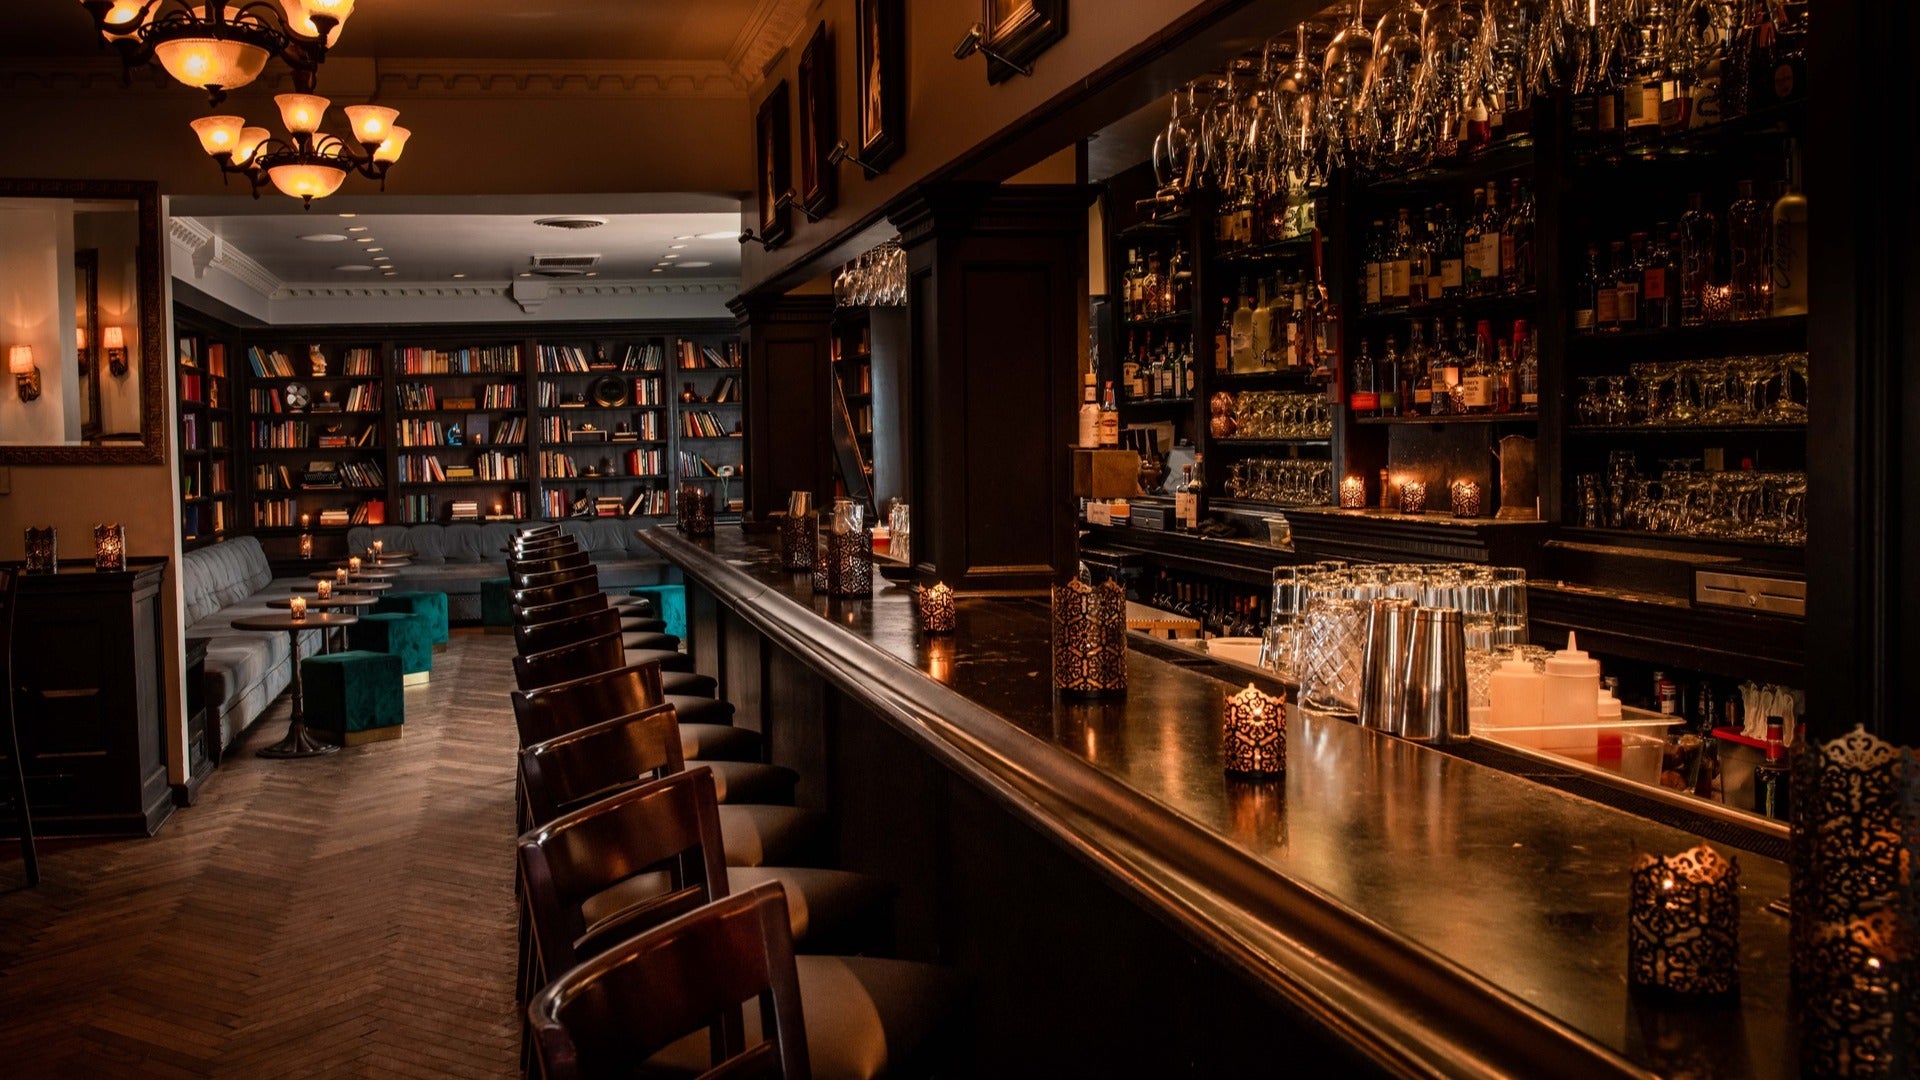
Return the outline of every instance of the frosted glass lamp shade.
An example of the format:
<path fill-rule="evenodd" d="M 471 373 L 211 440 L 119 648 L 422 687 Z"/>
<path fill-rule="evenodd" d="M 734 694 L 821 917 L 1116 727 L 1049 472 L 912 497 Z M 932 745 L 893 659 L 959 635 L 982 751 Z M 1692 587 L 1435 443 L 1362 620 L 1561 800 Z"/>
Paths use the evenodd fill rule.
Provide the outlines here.
<path fill-rule="evenodd" d="M 218 157 L 223 154 L 237 154 L 245 122 L 243 117 L 227 115 L 205 117 L 192 121 L 190 125 L 198 137 L 203 148 L 209 155 Z"/>
<path fill-rule="evenodd" d="M 244 164 L 252 159 L 259 146 L 271 136 L 268 129 L 261 127 L 246 127 L 241 132 L 234 152 L 233 163 L 237 165 Z"/>
<path fill-rule="evenodd" d="M 292 135 L 309 135 L 317 132 L 330 102 L 327 98 L 309 94 L 280 94 L 274 99 L 280 110 L 284 126 Z"/>
<path fill-rule="evenodd" d="M 396 125 L 391 127 L 388 136 L 374 152 L 374 159 L 378 162 L 390 164 L 398 161 L 411 134 L 410 130 Z"/>
<path fill-rule="evenodd" d="M 399 110 L 373 105 L 353 105 L 344 109 L 357 141 L 363 145 L 378 146 L 387 140 Z"/>
<path fill-rule="evenodd" d="M 260 75 L 270 57 L 266 49 L 247 42 L 207 38 L 180 38 L 161 42 L 154 47 L 155 56 L 170 76 L 187 86 L 228 90 L 250 84 Z"/>
<path fill-rule="evenodd" d="M 306 199 L 322 198 L 332 195 L 343 183 L 347 174 L 344 170 L 335 166 L 313 163 L 293 163 L 274 166 L 268 170 L 269 179 L 283 193 L 291 197 Z"/>
<path fill-rule="evenodd" d="M 18 375 L 31 374 L 34 370 L 33 351 L 31 346 L 25 345 L 16 345 L 9 348 L 9 370 L 11 374 Z"/>

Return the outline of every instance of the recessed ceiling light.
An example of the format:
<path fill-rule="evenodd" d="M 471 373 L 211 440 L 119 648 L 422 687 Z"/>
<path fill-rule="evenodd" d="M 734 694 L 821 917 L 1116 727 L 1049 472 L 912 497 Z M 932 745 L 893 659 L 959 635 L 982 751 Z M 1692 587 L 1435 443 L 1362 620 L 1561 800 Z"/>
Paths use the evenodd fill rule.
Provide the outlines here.
<path fill-rule="evenodd" d="M 353 213 L 341 213 L 337 216 L 344 219 L 352 219 L 357 217 L 357 214 Z"/>
<path fill-rule="evenodd" d="M 304 241 L 322 243 L 344 242 L 349 238 L 341 234 L 327 233 L 305 234 L 298 238 Z"/>
<path fill-rule="evenodd" d="M 390 270 L 383 272 L 383 276 L 388 277 L 394 277 L 398 276 L 397 271 Z"/>
<path fill-rule="evenodd" d="M 711 240 L 724 240 L 737 239 L 740 234 L 736 231 L 718 231 L 701 234 L 696 238 Z"/>
<path fill-rule="evenodd" d="M 369 253 L 376 253 L 384 251 L 384 248 L 379 246 L 375 246 L 364 249 Z"/>
<path fill-rule="evenodd" d="M 669 245 L 670 250 L 680 250 L 685 249 L 687 245 L 683 243 Z"/>
<path fill-rule="evenodd" d="M 369 231 L 369 227 L 363 226 L 353 226 L 348 228 L 348 233 L 360 233 Z"/>
<path fill-rule="evenodd" d="M 670 253 L 663 256 L 663 260 L 676 260 L 682 257 L 680 255 Z"/>
<path fill-rule="evenodd" d="M 659 274 L 664 272 L 664 270 L 657 267 L 650 270 L 651 273 Z"/>
<path fill-rule="evenodd" d="M 529 272 L 522 272 L 517 275 L 521 278 L 529 278 L 533 275 Z"/>
<path fill-rule="evenodd" d="M 707 261 L 688 261 L 677 264 L 682 268 L 703 268 L 712 266 L 713 264 Z"/>
<path fill-rule="evenodd" d="M 683 235 L 674 237 L 675 240 L 684 241 L 694 239 L 697 237 L 691 235 Z"/>
<path fill-rule="evenodd" d="M 349 264 L 334 267 L 335 271 L 350 272 L 366 272 L 371 271 L 375 268 L 364 264 Z"/>
<path fill-rule="evenodd" d="M 383 263 L 392 261 L 389 257 L 381 255 L 374 257 L 373 261 Z"/>
<path fill-rule="evenodd" d="M 375 242 L 375 238 L 369 237 L 356 237 L 353 242 L 365 244 L 371 244 Z"/>
<path fill-rule="evenodd" d="M 674 264 L 667 262 L 660 262 L 656 264 L 656 269 L 660 269 L 671 268 Z"/>
<path fill-rule="evenodd" d="M 450 276 L 454 279 L 464 279 L 467 275 L 464 273 L 455 273 Z"/>
<path fill-rule="evenodd" d="M 590 271 L 585 274 L 585 277 L 592 278 L 599 276 L 597 271 Z"/>

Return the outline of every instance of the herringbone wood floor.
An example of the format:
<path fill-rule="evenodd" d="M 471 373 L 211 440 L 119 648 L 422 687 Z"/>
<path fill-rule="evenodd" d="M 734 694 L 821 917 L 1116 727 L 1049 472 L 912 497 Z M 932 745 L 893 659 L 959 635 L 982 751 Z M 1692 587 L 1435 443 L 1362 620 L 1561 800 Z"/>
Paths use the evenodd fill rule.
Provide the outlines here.
<path fill-rule="evenodd" d="M 408 691 L 405 737 L 309 761 L 275 762 L 251 754 L 284 733 L 287 705 L 284 695 L 210 779 L 197 806 L 178 811 L 155 839 L 42 846 L 43 884 L 23 891 L 16 845 L 0 843 L 0 1076 L 81 1078 L 506 1077 L 516 1073 L 518 1034 L 512 1006 L 515 947 L 511 850 L 514 729 L 508 704 L 512 639 L 466 634 L 437 656 L 431 685 Z"/>

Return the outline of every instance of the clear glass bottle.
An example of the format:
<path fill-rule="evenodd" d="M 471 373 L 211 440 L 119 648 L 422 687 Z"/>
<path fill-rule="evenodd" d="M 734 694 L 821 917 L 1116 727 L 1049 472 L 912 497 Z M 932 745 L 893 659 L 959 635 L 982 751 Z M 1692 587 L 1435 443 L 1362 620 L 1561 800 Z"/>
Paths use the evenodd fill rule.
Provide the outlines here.
<path fill-rule="evenodd" d="M 1607 261 L 1602 266 L 1596 306 L 1596 325 L 1599 332 L 1604 333 L 1616 332 L 1620 329 L 1618 302 L 1618 269 L 1624 260 L 1624 242 L 1614 241 L 1609 244 Z"/>
<path fill-rule="evenodd" d="M 1411 373 L 1411 388 L 1407 411 L 1412 415 L 1432 415 L 1434 398 L 1431 359 L 1425 343 L 1421 324 L 1417 319 L 1411 323 L 1408 349 L 1405 361 Z"/>
<path fill-rule="evenodd" d="M 1441 287 L 1440 296 L 1445 299 L 1453 299 L 1465 294 L 1465 261 L 1463 232 L 1453 215 L 1451 207 L 1443 205 L 1440 211 L 1441 254 L 1440 267 Z M 1436 337 L 1436 346 L 1440 340 Z"/>
<path fill-rule="evenodd" d="M 1599 253 L 1597 244 L 1589 244 L 1587 248 L 1586 266 L 1576 283 L 1574 294 L 1574 333 L 1581 335 L 1591 335 L 1597 331 L 1597 308 L 1600 285 Z"/>
<path fill-rule="evenodd" d="M 1378 400 L 1377 414 L 1384 417 L 1396 417 L 1402 414 L 1402 401 L 1400 383 L 1400 358 L 1394 338 L 1390 334 L 1385 343 L 1382 355 L 1376 363 L 1374 371 L 1374 385 Z"/>
<path fill-rule="evenodd" d="M 1388 306 L 1404 306 L 1409 302 L 1411 282 L 1411 269 L 1412 247 L 1409 211 L 1403 207 L 1399 212 L 1398 222 L 1387 249 L 1383 282 L 1383 303 Z"/>
<path fill-rule="evenodd" d="M 1534 248 L 1535 208 L 1531 190 L 1514 178 L 1510 194 L 1510 211 L 1503 224 L 1502 243 L 1502 286 L 1508 294 L 1524 293 L 1537 287 L 1537 273 Z"/>
<path fill-rule="evenodd" d="M 1474 191 L 1474 208 L 1464 227 L 1463 244 L 1465 261 L 1463 294 L 1469 296 L 1478 296 L 1484 294 L 1486 270 L 1485 247 L 1487 217 L 1485 191 L 1476 187 Z"/>
<path fill-rule="evenodd" d="M 1706 290 L 1714 287 L 1717 223 L 1714 215 L 1705 208 L 1703 194 L 1696 192 L 1688 195 L 1688 208 L 1680 220 L 1680 299 L 1681 325 L 1700 325 L 1704 320 L 1702 299 Z"/>
<path fill-rule="evenodd" d="M 1523 337 L 1520 328 L 1526 325 L 1522 322 L 1516 325 L 1516 337 L 1522 341 L 1522 351 L 1518 363 L 1518 386 L 1517 409 L 1524 413 L 1539 413 L 1539 364 L 1537 342 L 1537 333 L 1529 331 Z"/>
<path fill-rule="evenodd" d="M 1382 304 L 1385 291 L 1383 287 L 1385 254 L 1383 241 L 1384 231 L 1383 222 L 1375 218 L 1367 235 L 1365 246 L 1365 264 L 1364 293 L 1366 305 L 1371 308 Z"/>
<path fill-rule="evenodd" d="M 1257 302 L 1253 310 L 1252 329 L 1252 354 L 1256 365 L 1262 368 L 1273 367 L 1273 306 L 1270 298 L 1266 279 L 1262 278 L 1257 285 Z"/>
<path fill-rule="evenodd" d="M 1770 269 L 1772 274 L 1771 313 L 1778 316 L 1805 315 L 1808 311 L 1808 292 L 1807 201 L 1798 188 L 1798 155 L 1789 150 L 1788 179 L 1780 184 L 1772 208 L 1772 256 Z"/>
<path fill-rule="evenodd" d="M 1244 277 L 1240 283 L 1238 306 L 1234 309 L 1231 322 L 1231 353 L 1229 371 L 1235 373 L 1246 373 L 1254 371 L 1257 365 L 1254 350 L 1254 328 L 1255 312 L 1248 294 L 1248 282 Z"/>
<path fill-rule="evenodd" d="M 1742 320 L 1764 318 L 1771 312 L 1771 273 L 1768 263 L 1768 252 L 1771 245 L 1771 208 L 1757 199 L 1753 180 L 1741 180 L 1738 184 L 1738 196 L 1728 209 L 1727 219 L 1732 318 Z"/>
<path fill-rule="evenodd" d="M 1479 323 L 1472 345 L 1471 361 L 1462 375 L 1460 400 L 1467 414 L 1483 414 L 1492 411 L 1494 375 L 1491 353 L 1492 348 L 1490 323 L 1484 320 Z"/>

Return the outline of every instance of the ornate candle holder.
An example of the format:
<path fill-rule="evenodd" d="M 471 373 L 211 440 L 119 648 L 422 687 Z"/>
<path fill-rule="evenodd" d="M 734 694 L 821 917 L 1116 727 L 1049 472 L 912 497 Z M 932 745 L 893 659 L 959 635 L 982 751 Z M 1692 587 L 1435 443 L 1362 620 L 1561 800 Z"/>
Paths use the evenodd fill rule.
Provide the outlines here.
<path fill-rule="evenodd" d="M 322 579 L 317 581 L 315 590 L 318 597 L 323 600 L 329 599 L 332 595 L 333 591 L 334 581 L 327 579 Z"/>
<path fill-rule="evenodd" d="M 307 533 L 302 533 L 299 538 L 299 554 L 302 559 L 311 559 L 313 554 L 313 538 L 311 534 Z"/>
<path fill-rule="evenodd" d="M 790 510 L 779 524 L 779 546 L 782 568 L 792 571 L 806 571 L 814 568 L 817 522 L 815 513 L 810 509 L 797 515 Z"/>
<path fill-rule="evenodd" d="M 95 550 L 95 571 L 100 572 L 118 572 L 125 569 L 126 546 L 126 531 L 123 525 L 112 523 L 96 525 L 94 530 Z"/>
<path fill-rule="evenodd" d="M 1095 587 L 1077 579 L 1052 589 L 1052 667 L 1054 688 L 1062 694 L 1089 697 L 1124 694 L 1127 682 L 1126 599 L 1124 589 L 1114 580 Z"/>
<path fill-rule="evenodd" d="M 1269 777 L 1283 774 L 1286 764 L 1286 713 L 1284 699 L 1266 694 L 1249 684 L 1245 690 L 1227 700 L 1224 712 L 1224 763 L 1227 774 L 1244 777 Z"/>
<path fill-rule="evenodd" d="M 1920 857 L 1920 756 L 1859 729 L 1823 744 L 1804 737 L 1792 750 L 1791 942 L 1794 1007 L 1800 1033 L 1799 1065 L 1806 1076 L 1912 1076 L 1920 1065 L 1920 882 L 1913 869 Z"/>
<path fill-rule="evenodd" d="M 1425 513 L 1427 501 L 1427 487 L 1426 482 L 1411 480 L 1402 483 L 1400 493 L 1400 510 L 1403 514 L 1417 515 Z"/>
<path fill-rule="evenodd" d="M 1339 493 L 1339 504 L 1342 509 L 1366 509 L 1366 492 L 1364 480 L 1358 476 L 1348 476 L 1341 481 Z"/>
<path fill-rule="evenodd" d="M 1479 483 L 1469 480 L 1457 480 L 1450 487 L 1452 513 L 1455 518 L 1472 518 L 1480 516 L 1482 512 L 1482 493 Z"/>
<path fill-rule="evenodd" d="M 917 603 L 922 632 L 933 634 L 951 633 L 955 629 L 956 613 L 955 599 L 952 590 L 943 583 L 937 583 L 930 589 L 922 585 L 917 588 Z"/>
<path fill-rule="evenodd" d="M 714 501 L 712 492 L 703 485 L 689 485 L 682 488 L 680 500 L 681 528 L 690 536 L 712 536 L 714 520 Z"/>
<path fill-rule="evenodd" d="M 296 595 L 291 598 L 289 602 L 290 620 L 296 622 L 304 622 L 306 618 L 308 609 L 308 603 L 305 597 Z"/>
<path fill-rule="evenodd" d="M 1673 856 L 1638 855 L 1631 870 L 1628 954 L 1630 984 L 1636 988 L 1689 996 L 1708 996 L 1730 993 L 1738 986 L 1739 901 L 1737 861 L 1724 858 L 1703 844 Z"/>
<path fill-rule="evenodd" d="M 816 553 L 813 571 L 815 591 L 824 595 L 846 597 L 862 597 L 870 595 L 872 587 L 872 558 L 868 540 L 864 533 L 829 534 L 824 539 L 824 543 Z"/>
<path fill-rule="evenodd" d="M 53 527 L 42 529 L 28 527 L 25 531 L 25 561 L 24 572 L 30 574 L 55 574 L 58 568 L 57 529 Z"/>

